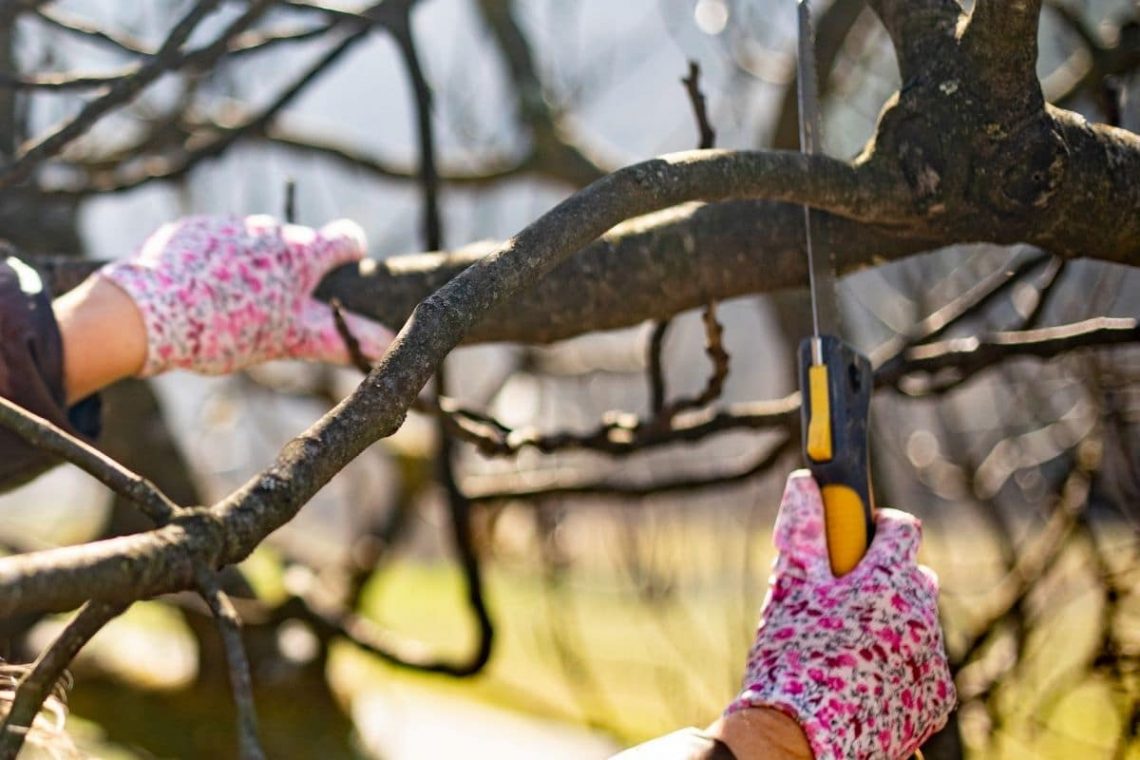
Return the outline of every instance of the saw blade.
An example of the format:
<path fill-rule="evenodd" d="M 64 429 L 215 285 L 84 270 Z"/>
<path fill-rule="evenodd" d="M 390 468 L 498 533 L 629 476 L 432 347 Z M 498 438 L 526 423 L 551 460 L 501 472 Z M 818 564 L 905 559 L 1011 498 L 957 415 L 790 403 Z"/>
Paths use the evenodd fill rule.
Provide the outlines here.
<path fill-rule="evenodd" d="M 815 63 L 814 36 L 810 0 L 797 0 L 797 96 L 799 115 L 800 151 L 805 154 L 821 153 L 822 139 L 822 120 L 818 98 L 818 87 Z M 805 247 L 807 254 L 814 337 L 824 333 L 841 335 L 834 257 L 827 251 L 816 251 L 813 244 L 813 210 L 805 204 L 804 209 L 805 235 Z"/>

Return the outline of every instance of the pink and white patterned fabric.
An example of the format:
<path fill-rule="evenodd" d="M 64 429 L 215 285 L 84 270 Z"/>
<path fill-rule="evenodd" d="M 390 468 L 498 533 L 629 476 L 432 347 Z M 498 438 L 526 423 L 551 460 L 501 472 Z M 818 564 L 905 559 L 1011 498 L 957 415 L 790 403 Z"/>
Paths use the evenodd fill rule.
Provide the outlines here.
<path fill-rule="evenodd" d="M 206 374 L 224 374 L 268 359 L 291 358 L 346 363 L 350 357 L 337 329 L 329 306 L 309 296 L 324 274 L 339 265 L 360 260 L 367 251 L 363 231 L 356 223 L 341 219 L 317 230 L 304 226 L 284 224 L 269 216 L 231 217 L 191 216 L 163 226 L 146 239 L 134 257 L 106 265 L 100 274 L 122 288 L 138 306 L 147 330 L 148 354 L 140 376 L 150 376 L 176 367 Z M 394 337 L 389 329 L 361 317 L 345 313 L 346 321 L 366 356 L 377 359 Z"/>
<path fill-rule="evenodd" d="M 835 579 L 829 568 L 821 493 L 807 469 L 789 475 L 776 526 L 775 541 L 778 552 L 755 641 L 749 654 L 743 689 L 726 713 L 750 707 L 774 707 L 796 719 L 805 732 L 817 760 L 890 760 L 909 757 L 923 741 L 944 725 L 956 700 L 938 619 L 936 575 L 915 561 L 922 533 L 919 519 L 898 510 L 878 509 L 874 539 L 861 563 L 847 575 Z"/>

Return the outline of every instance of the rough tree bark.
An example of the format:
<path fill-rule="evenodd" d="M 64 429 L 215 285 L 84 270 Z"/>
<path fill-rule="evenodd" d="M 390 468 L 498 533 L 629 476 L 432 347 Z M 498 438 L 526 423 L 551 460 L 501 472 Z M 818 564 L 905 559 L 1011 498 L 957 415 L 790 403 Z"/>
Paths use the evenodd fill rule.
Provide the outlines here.
<path fill-rule="evenodd" d="M 883 112 L 875 139 L 851 166 L 827 158 L 777 152 L 696 151 L 655 159 L 614 172 L 577 193 L 511 239 L 480 257 L 417 306 L 382 362 L 348 399 L 282 450 L 275 464 L 215 507 L 199 509 L 154 532 L 86 546 L 0 559 L 0 614 L 73 608 L 91 596 L 108 599 L 136 598 L 191 587 L 196 559 L 219 566 L 243 559 L 268 533 L 285 522 L 330 478 L 372 441 L 393 433 L 437 364 L 494 308 L 623 220 L 686 202 L 752 198 L 808 204 L 889 238 L 914 241 L 914 249 L 977 240 L 1033 243 L 1065 257 L 1092 255 L 1107 261 L 1135 263 L 1140 246 L 1140 137 L 1120 129 L 1087 124 L 1081 117 L 1046 105 L 1033 71 L 1039 3 L 980 0 L 970 20 L 952 0 L 878 0 L 872 4 L 896 46 L 904 86 Z"/>
<path fill-rule="evenodd" d="M 0 559 L 0 616 L 72 609 L 91 599 L 112 605 L 192 587 L 201 564 L 222 567 L 245 558 L 271 531 L 288 521 L 324 484 L 370 443 L 397 430 L 418 393 L 450 350 L 466 341 L 548 342 L 588 331 L 625 326 L 734 296 L 800 286 L 807 279 L 799 236 L 802 203 L 818 209 L 820 233 L 844 272 L 952 244 L 972 242 L 1030 243 L 1064 258 L 1090 257 L 1120 264 L 1140 263 L 1140 137 L 1115 127 L 1089 124 L 1077 114 L 1047 105 L 1034 71 L 1040 0 L 977 0 L 971 17 L 953 0 L 871 0 L 870 5 L 887 29 L 896 51 L 903 85 L 883 110 L 873 139 L 852 163 L 783 152 L 698 151 L 661 157 L 604 175 L 508 240 L 448 254 L 424 254 L 339 270 L 322 284 L 321 294 L 403 330 L 387 354 L 353 394 L 283 449 L 274 464 L 216 505 L 183 510 L 167 525 L 148 532 L 75 547 Z M 523 97 L 520 105 L 535 132 L 536 154 L 554 133 L 554 120 L 532 100 L 533 68 L 504 4 L 487 0 L 483 4 L 502 47 L 515 52 L 510 69 Z M 0 172 L 0 198 L 20 200 L 28 190 L 14 186 L 37 163 L 26 155 Z M 584 182 L 598 168 L 582 152 L 561 147 L 564 179 Z M 238 139 L 232 133 L 219 136 L 215 156 Z M 1137 340 L 1135 321 L 1113 340 Z M 263 133 L 272 115 L 256 124 Z"/>

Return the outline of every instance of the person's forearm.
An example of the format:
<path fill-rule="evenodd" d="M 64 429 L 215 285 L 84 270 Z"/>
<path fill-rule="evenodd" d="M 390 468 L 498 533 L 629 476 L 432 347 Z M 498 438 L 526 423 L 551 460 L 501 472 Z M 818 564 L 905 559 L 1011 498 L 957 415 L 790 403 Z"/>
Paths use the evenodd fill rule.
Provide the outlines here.
<path fill-rule="evenodd" d="M 763 708 L 752 708 L 737 711 L 723 717 L 710 726 L 707 733 L 727 745 L 737 760 L 812 760 L 814 756 L 806 737 L 799 725 L 793 718 L 775 709 Z"/>
<path fill-rule="evenodd" d="M 119 288 L 102 277 L 94 276 L 53 302 L 53 310 L 60 329 L 63 346 L 64 386 L 68 403 L 72 404 L 118 380 L 138 373 L 146 357 L 147 345 L 146 329 L 134 302 Z"/>

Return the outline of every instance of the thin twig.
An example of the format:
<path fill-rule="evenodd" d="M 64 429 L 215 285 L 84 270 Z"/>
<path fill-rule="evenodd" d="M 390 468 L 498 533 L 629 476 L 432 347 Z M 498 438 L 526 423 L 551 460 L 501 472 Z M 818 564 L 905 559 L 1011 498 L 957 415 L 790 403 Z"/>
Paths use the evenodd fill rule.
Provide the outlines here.
<path fill-rule="evenodd" d="M 116 461 L 45 419 L 34 414 L 5 398 L 0 397 L 0 426 L 11 431 L 29 444 L 74 464 L 129 501 L 135 504 L 156 524 L 165 524 L 178 513 L 179 507 L 148 480 L 124 467 Z"/>
<path fill-rule="evenodd" d="M 497 487 L 496 478 L 477 478 L 482 481 L 492 481 L 493 485 L 479 489 L 472 487 L 470 499 L 474 505 L 514 500 L 532 502 L 555 497 L 602 497 L 628 499 L 667 494 L 685 493 L 712 488 L 720 488 L 743 482 L 765 473 L 785 455 L 795 450 L 797 443 L 793 436 L 784 436 L 762 455 L 746 467 L 732 471 L 703 476 L 687 476 L 644 483 L 630 483 L 622 481 L 586 481 L 573 483 L 561 482 L 530 488 Z M 517 475 L 512 475 L 510 480 L 517 480 Z"/>
<path fill-rule="evenodd" d="M 723 329 L 716 317 L 716 302 L 710 302 L 705 306 L 702 316 L 706 334 L 706 352 L 713 364 L 713 370 L 703 391 L 695 397 L 666 403 L 666 388 L 662 355 L 665 337 L 671 322 L 671 318 L 655 323 L 649 343 L 647 369 L 650 392 L 650 410 L 654 426 L 667 427 L 675 415 L 684 410 L 706 406 L 720 396 L 729 371 L 729 356 L 722 345 Z M 699 133 L 698 149 L 709 149 L 715 146 L 715 132 L 709 120 L 706 105 L 706 99 L 700 88 L 700 66 L 695 60 L 689 60 L 689 75 L 681 80 L 687 92 Z"/>
<path fill-rule="evenodd" d="M 672 320 L 666 319 L 654 323 L 647 349 L 647 377 L 649 386 L 650 406 L 650 413 L 655 417 L 660 416 L 664 408 L 667 390 L 663 362 L 663 353 L 665 338 L 669 330 Z"/>
<path fill-rule="evenodd" d="M 117 81 L 106 94 L 87 103 L 76 116 L 28 148 L 0 173 L 0 190 L 25 180 L 42 161 L 54 156 L 67 145 L 90 129 L 102 116 L 133 99 L 139 92 L 176 63 L 179 49 L 201 21 L 213 12 L 220 0 L 198 0 L 175 26 L 155 55 L 130 78 Z"/>
<path fill-rule="evenodd" d="M 906 363 L 894 370 L 876 374 L 876 384 L 894 384 L 910 396 L 944 392 L 977 375 L 977 371 L 1007 358 L 1018 356 L 1052 357 L 1083 347 L 1100 347 L 1140 342 L 1140 323 L 1137 319 L 1099 317 L 1076 323 L 1029 330 L 995 332 L 919 345 L 906 350 Z M 955 375 L 948 380 L 933 379 L 923 382 L 905 384 L 901 382 L 907 375 L 919 372 L 931 373 L 953 369 Z"/>
<path fill-rule="evenodd" d="M 285 195 L 283 209 L 283 218 L 286 223 L 293 224 L 297 222 L 296 201 L 296 182 L 293 178 L 289 178 L 286 182 L 285 187 Z"/>
<path fill-rule="evenodd" d="M 1019 254 L 1013 254 L 1000 266 L 972 286 L 967 291 L 917 322 L 909 331 L 887 340 L 871 351 L 869 357 L 877 372 L 891 373 L 897 364 L 903 361 L 906 350 L 920 342 L 933 339 L 964 319 L 982 310 L 995 299 L 1006 293 L 1027 274 L 1039 267 L 1048 260 L 1048 255 L 1041 251 L 1036 252 L 1017 261 Z"/>
<path fill-rule="evenodd" d="M 218 584 L 215 573 L 201 564 L 197 571 L 197 582 L 201 596 L 206 601 L 217 623 L 224 646 L 232 691 L 238 715 L 239 750 L 242 760 L 262 760 L 265 756 L 258 737 L 258 723 L 249 664 L 241 634 L 241 620 L 231 601 Z"/>
<path fill-rule="evenodd" d="M 715 140 L 715 131 L 709 120 L 706 107 L 706 99 L 700 88 L 699 82 L 700 74 L 699 64 L 693 60 L 689 60 L 689 74 L 681 80 L 689 96 L 700 136 L 698 148 L 703 149 L 714 148 Z"/>
<path fill-rule="evenodd" d="M 389 28 L 398 45 L 412 88 L 415 100 L 419 154 L 418 178 L 423 206 L 422 215 L 424 250 L 442 250 L 442 234 L 441 213 L 439 203 L 439 177 L 435 159 L 434 134 L 431 121 L 432 105 L 432 94 L 423 71 L 411 29 L 410 19 L 407 11 L 399 17 L 399 22 L 390 24 Z"/>
<path fill-rule="evenodd" d="M 683 398 L 666 404 L 659 418 L 670 419 L 682 411 L 705 407 L 720 397 L 730 369 L 730 357 L 723 345 L 723 327 L 717 319 L 716 302 L 710 302 L 703 311 L 702 316 L 706 337 L 706 353 L 712 365 L 712 371 L 703 390 L 696 396 L 689 398 Z"/>
<path fill-rule="evenodd" d="M 141 41 L 134 37 L 119 31 L 108 31 L 90 22 L 55 8 L 41 9 L 35 11 L 34 16 L 49 25 L 74 35 L 80 36 L 106 44 L 122 52 L 134 55 L 153 55 L 155 51 L 146 49 Z"/>
<path fill-rule="evenodd" d="M 31 669 L 21 678 L 9 711 L 0 724 L 0 760 L 9 760 L 15 758 L 24 742 L 28 730 L 46 699 L 65 672 L 68 665 L 83 646 L 109 622 L 125 610 L 130 603 L 109 603 L 95 600 L 87 603 L 49 646 L 39 656 Z"/>

